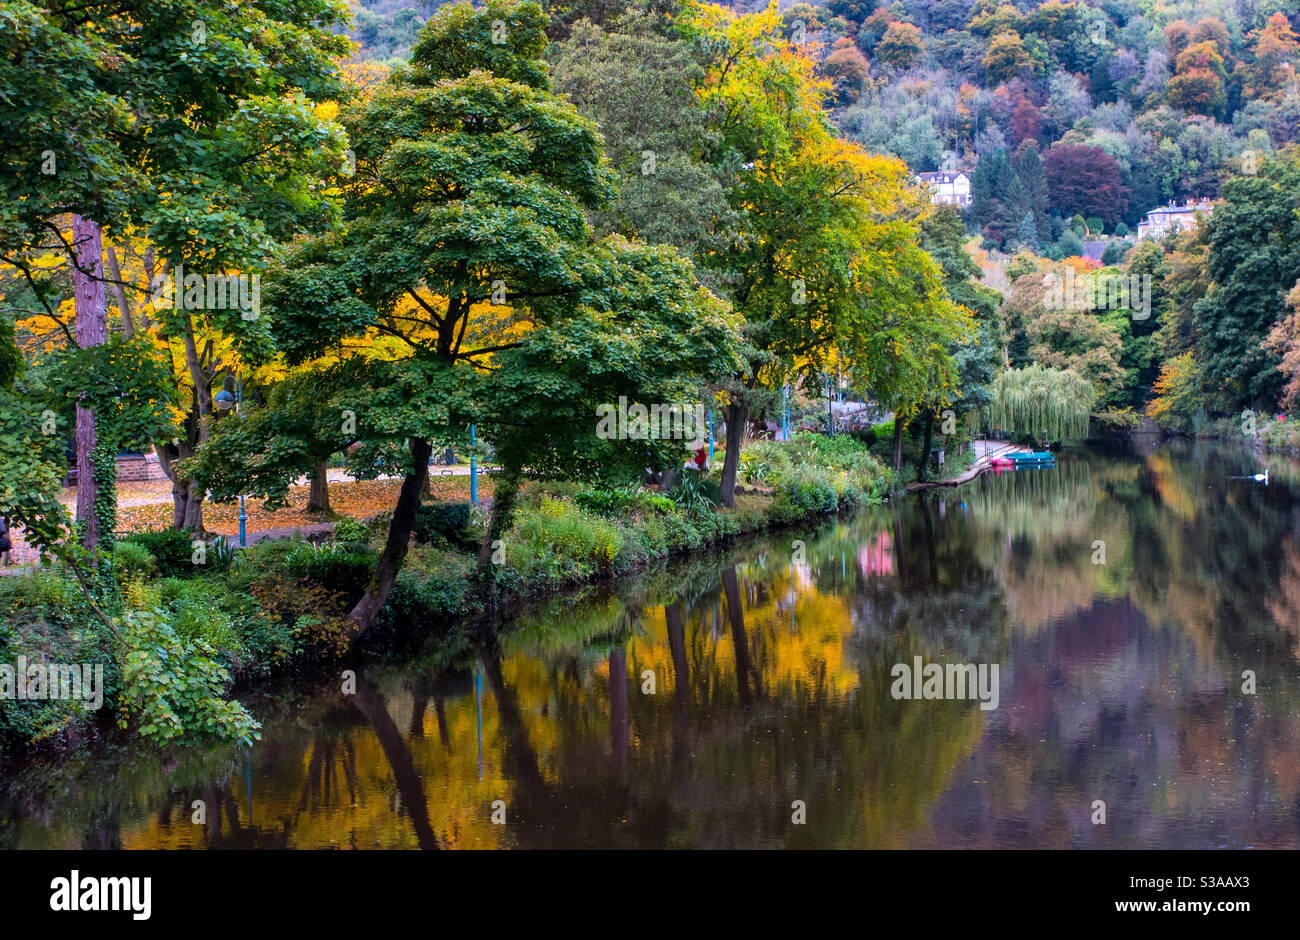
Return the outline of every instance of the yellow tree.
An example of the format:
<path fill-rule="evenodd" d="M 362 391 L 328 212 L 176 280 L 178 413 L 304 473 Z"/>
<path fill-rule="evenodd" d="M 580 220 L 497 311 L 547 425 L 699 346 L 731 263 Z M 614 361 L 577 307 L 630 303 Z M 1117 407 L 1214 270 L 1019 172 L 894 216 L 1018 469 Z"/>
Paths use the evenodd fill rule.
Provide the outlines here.
<path fill-rule="evenodd" d="M 733 306 L 744 318 L 747 346 L 743 370 L 724 380 L 728 442 L 721 483 L 723 505 L 733 505 L 739 454 L 749 417 L 792 370 L 808 378 L 825 367 L 837 349 L 882 401 L 906 411 L 946 384 L 952 369 L 947 344 L 969 332 L 969 316 L 954 306 L 942 289 L 937 263 L 920 248 L 919 221 L 924 204 L 900 159 L 872 154 L 835 136 L 823 107 L 828 84 L 817 77 L 809 52 L 783 39 L 775 3 L 765 11 L 745 16 L 715 5 L 690 5 L 685 27 L 712 55 L 700 94 L 702 106 L 721 116 L 715 160 L 732 170 L 727 196 L 741 219 L 725 240 L 729 246 L 701 259 L 730 285 Z"/>

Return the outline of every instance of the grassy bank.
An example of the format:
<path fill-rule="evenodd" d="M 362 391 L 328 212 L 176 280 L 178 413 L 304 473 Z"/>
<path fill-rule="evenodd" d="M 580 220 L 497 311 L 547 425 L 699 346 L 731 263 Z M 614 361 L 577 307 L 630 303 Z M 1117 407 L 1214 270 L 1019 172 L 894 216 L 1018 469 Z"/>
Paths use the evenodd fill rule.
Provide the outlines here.
<path fill-rule="evenodd" d="M 197 552 L 186 534 L 167 531 L 134 534 L 117 543 L 85 588 L 61 565 L 0 581 L 0 662 L 104 663 L 104 707 L 130 719 L 152 739 L 165 741 L 203 732 L 228 733 L 232 727 L 190 727 L 205 722 L 203 705 L 235 682 L 336 661 L 348 652 L 344 619 L 369 582 L 388 526 L 383 516 L 368 523 L 344 519 L 321 545 L 297 539 L 266 541 L 235 552 L 219 542 Z M 507 599 L 538 597 L 635 572 L 662 558 L 719 547 L 740 536 L 879 501 L 894 484 L 892 475 L 859 441 L 802 434 L 790 443 L 756 442 L 742 454 L 742 487 L 732 508 L 719 508 L 716 478 L 687 472 L 671 490 L 661 493 L 642 486 L 602 487 L 570 482 L 527 484 L 511 528 L 494 553 L 498 580 Z M 404 631 L 437 632 L 481 612 L 469 580 L 487 520 L 468 502 L 439 502 L 422 506 L 407 560 L 381 617 L 381 637 Z M 8 749 L 79 733 L 93 717 L 79 702 L 0 700 L 0 746 Z M 163 664 L 178 661 L 204 666 L 201 678 Z M 125 638 L 105 623 L 100 611 L 118 625 Z"/>

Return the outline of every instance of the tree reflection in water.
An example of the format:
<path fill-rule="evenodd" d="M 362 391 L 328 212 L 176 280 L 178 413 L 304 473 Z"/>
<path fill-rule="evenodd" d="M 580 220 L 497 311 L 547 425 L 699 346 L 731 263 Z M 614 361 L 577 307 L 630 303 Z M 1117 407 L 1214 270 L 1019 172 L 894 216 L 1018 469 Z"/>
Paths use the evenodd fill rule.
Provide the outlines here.
<path fill-rule="evenodd" d="M 306 687 L 278 685 L 247 699 L 266 729 L 251 757 L 235 749 L 189 749 L 158 758 L 114 739 L 6 773 L 1 793 L 6 846 L 573 847 L 1300 846 L 1300 730 L 1294 708 L 1300 622 L 1300 475 L 1273 460 L 1269 488 L 1230 481 L 1258 458 L 1214 448 L 1162 445 L 1140 453 L 1085 451 L 1064 455 L 1053 470 L 988 475 L 959 490 L 938 490 L 809 531 L 778 533 L 717 556 L 687 559 L 615 585 L 532 607 L 449 663 L 446 655 L 365 669 L 355 696 L 342 696 L 333 680 Z M 987 713 L 968 701 L 894 701 L 891 666 L 917 657 L 940 663 L 1000 663 L 1000 708 Z M 1093 799 L 1107 800 L 1109 825 L 1088 820 Z M 1247 668 L 1258 674 L 1258 695 L 1242 695 L 1240 676 Z M 195 798 L 208 804 L 207 826 L 189 821 Z M 807 804 L 807 825 L 791 824 L 792 801 Z M 494 800 L 507 804 L 506 825 L 491 822 Z M 803 564 L 791 557 L 794 539 L 806 542 Z M 1105 542 L 1106 564 L 1091 563 L 1098 540 Z"/>

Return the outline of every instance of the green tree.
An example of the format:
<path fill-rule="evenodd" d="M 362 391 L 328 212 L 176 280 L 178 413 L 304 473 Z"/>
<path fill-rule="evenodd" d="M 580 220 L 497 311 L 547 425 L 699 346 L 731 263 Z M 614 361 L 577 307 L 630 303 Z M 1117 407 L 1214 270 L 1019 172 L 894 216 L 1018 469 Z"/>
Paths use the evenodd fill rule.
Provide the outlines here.
<path fill-rule="evenodd" d="M 355 467 L 400 474 L 403 481 L 372 583 L 347 618 L 358 638 L 381 609 L 404 561 L 435 438 L 445 439 L 474 421 L 502 464 L 480 566 L 488 573 L 489 546 L 509 525 L 515 490 L 524 473 L 591 475 L 621 455 L 640 468 L 666 455 L 667 441 L 603 441 L 596 437 L 596 406 L 626 396 L 633 401 L 679 401 L 709 374 L 733 368 L 731 322 L 716 298 L 696 286 L 689 264 L 669 248 L 648 248 L 616 237 L 592 244 L 583 213 L 608 201 L 612 177 L 595 126 L 550 90 L 541 61 L 546 17 L 535 3 L 494 0 L 478 11 L 465 4 L 442 8 L 422 29 L 408 70 L 342 116 L 356 152 L 356 173 L 344 184 L 344 228 L 300 245 L 275 275 L 266 303 L 276 319 L 278 346 L 294 364 L 334 356 L 317 371 L 319 395 L 331 408 L 277 421 L 278 439 L 322 435 L 331 451 L 356 441 L 349 458 Z M 236 435 L 237 424 L 199 467 L 215 495 L 230 497 L 243 485 L 275 497 L 292 474 L 308 469 L 314 454 L 305 446 L 259 447 L 259 431 Z M 508 43 L 494 43 L 493 21 L 504 23 Z M 272 396 L 271 403 L 293 408 L 297 395 Z"/>
<path fill-rule="evenodd" d="M 1209 284 L 1206 296 L 1193 307 L 1196 359 L 1212 389 L 1218 390 L 1218 407 L 1230 412 L 1246 407 L 1269 409 L 1277 403 L 1284 379 L 1278 369 L 1279 357 L 1263 345 L 1274 323 L 1285 314 L 1285 297 L 1300 275 L 1300 159 L 1294 155 L 1262 164 L 1257 174 L 1230 180 L 1223 188 L 1223 201 L 1205 224 L 1208 241 L 1206 268 Z"/>
<path fill-rule="evenodd" d="M 198 278 L 259 270 L 276 243 L 331 220 L 333 203 L 322 181 L 341 162 L 344 140 L 313 106 L 340 94 L 336 61 L 350 49 L 347 39 L 330 31 L 346 14 L 336 0 L 290 0 L 273 4 L 230 4 L 213 0 L 180 0 L 162 5 L 131 0 L 119 3 L 18 3 L 0 32 L 0 125 L 13 140 L 5 149 L 0 198 L 0 257 L 36 281 L 33 254 L 62 253 L 77 273 L 79 345 L 98 345 L 104 339 L 104 278 L 99 249 L 102 233 L 121 238 L 139 234 L 155 246 L 163 271 L 181 263 Z M 159 442 L 165 468 L 207 439 L 213 418 L 211 387 L 220 365 L 211 355 L 213 330 L 233 338 L 242 354 L 267 345 L 268 323 L 235 307 L 224 309 L 171 309 L 159 312 L 162 338 L 180 344 L 193 395 L 183 433 Z M 192 481 L 175 480 L 175 526 L 202 532 L 202 492 Z M 84 449 L 95 441 L 92 422 L 80 436 Z M 72 233 L 62 220 L 73 215 Z"/>
<path fill-rule="evenodd" d="M 780 36 L 780 22 L 774 10 L 742 17 L 717 7 L 696 7 L 691 25 L 716 52 L 703 91 L 704 102 L 724 115 L 718 161 L 742 162 L 727 191 L 730 202 L 745 215 L 728 251 L 701 259 L 706 266 L 724 273 L 736 311 L 745 319 L 746 365 L 727 381 L 726 423 L 728 438 L 721 482 L 723 505 L 732 506 L 741 446 L 750 415 L 790 373 L 801 375 L 812 384 L 835 357 L 843 360 L 890 405 L 910 416 L 928 399 L 947 400 L 956 382 L 947 346 L 967 333 L 970 319 L 944 294 L 935 262 L 919 246 L 920 204 L 901 161 L 866 154 L 830 134 L 812 61 Z"/>
<path fill-rule="evenodd" d="M 580 22 L 567 39 L 553 47 L 552 87 L 573 102 L 580 113 L 596 121 L 604 138 L 606 155 L 617 176 L 617 195 L 612 203 L 589 210 L 597 235 L 619 233 L 655 244 L 672 244 L 694 255 L 716 230 L 725 230 L 732 211 L 723 192 L 724 171 L 704 158 L 717 136 L 713 121 L 697 103 L 695 89 L 702 82 L 704 51 L 680 34 L 666 17 L 635 7 L 605 28 Z"/>

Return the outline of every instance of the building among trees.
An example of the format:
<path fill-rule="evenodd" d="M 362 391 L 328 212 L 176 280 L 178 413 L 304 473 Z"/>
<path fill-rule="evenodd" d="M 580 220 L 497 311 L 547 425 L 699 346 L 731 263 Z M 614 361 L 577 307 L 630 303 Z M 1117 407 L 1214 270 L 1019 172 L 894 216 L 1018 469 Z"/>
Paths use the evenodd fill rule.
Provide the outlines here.
<path fill-rule="evenodd" d="M 1158 240 L 1171 232 L 1194 228 L 1198 223 L 1198 213 L 1208 217 L 1212 211 L 1212 204 L 1203 201 L 1199 203 L 1176 206 L 1172 204 L 1148 211 L 1146 221 L 1138 223 L 1137 236 L 1139 240 L 1150 238 Z"/>
<path fill-rule="evenodd" d="M 939 171 L 935 172 L 923 172 L 918 175 L 919 182 L 930 187 L 932 192 L 931 201 L 935 204 L 948 204 L 963 207 L 969 206 L 971 201 L 971 180 L 965 173 L 948 171 Z"/>

